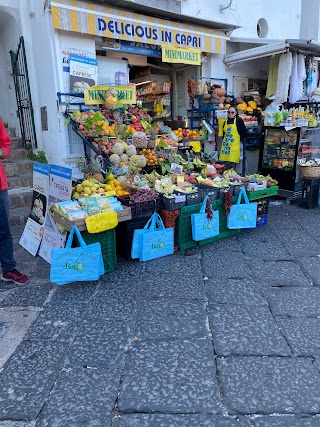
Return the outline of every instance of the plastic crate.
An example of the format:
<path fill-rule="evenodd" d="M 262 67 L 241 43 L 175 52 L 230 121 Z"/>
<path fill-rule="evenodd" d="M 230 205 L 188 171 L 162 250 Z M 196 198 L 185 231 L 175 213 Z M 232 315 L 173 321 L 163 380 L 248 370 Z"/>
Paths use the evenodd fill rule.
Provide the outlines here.
<path fill-rule="evenodd" d="M 198 191 L 201 195 L 201 201 L 203 201 L 207 195 L 213 201 L 217 199 L 218 199 L 220 188 L 206 185 L 204 184 L 198 184 L 197 187 L 198 187 Z"/>
<path fill-rule="evenodd" d="M 257 218 L 256 225 L 257 227 L 266 226 L 268 223 L 268 214 L 263 214 L 265 215 L 258 215 Z"/>
<path fill-rule="evenodd" d="M 224 207 L 224 203 L 220 200 L 212 201 L 212 210 L 219 210 L 219 235 L 208 239 L 203 240 L 199 242 L 193 240 L 192 236 L 191 215 L 195 213 L 199 213 L 201 208 L 202 204 L 195 205 L 182 208 L 178 220 L 178 245 L 180 250 L 183 250 L 194 247 L 199 246 L 238 234 L 243 230 L 229 230 L 227 227 L 227 218 Z M 236 203 L 237 197 L 233 198 L 233 203 Z"/>
<path fill-rule="evenodd" d="M 163 206 L 164 210 L 171 211 L 175 211 L 180 209 L 185 206 L 185 201 L 180 202 L 176 202 L 175 199 L 176 198 L 169 198 L 165 196 L 163 196 Z"/>
<path fill-rule="evenodd" d="M 175 243 L 174 248 L 175 251 L 178 251 L 179 249 L 177 242 L 177 226 L 176 228 L 177 219 L 180 213 L 180 210 L 168 211 L 170 210 L 161 210 L 159 213 L 161 217 L 166 228 L 174 228 L 174 239 Z"/>
<path fill-rule="evenodd" d="M 86 231 L 81 231 L 81 235 L 83 238 L 86 244 L 92 244 L 98 242 L 101 244 L 101 249 L 106 274 L 112 272 L 116 269 L 117 264 L 116 247 L 116 233 L 115 229 L 111 229 L 100 233 L 91 234 Z M 76 247 L 80 245 L 76 237 L 74 237 L 72 247 Z"/>
<path fill-rule="evenodd" d="M 279 190 L 279 187 L 277 186 L 273 186 L 262 190 L 254 191 L 247 191 L 247 194 L 249 201 L 252 201 L 264 198 L 273 196 L 278 194 Z"/>
<path fill-rule="evenodd" d="M 317 180 L 302 179 L 302 195 L 301 199 L 299 203 L 299 206 L 303 208 L 310 209 L 314 208 L 318 206 L 319 190 L 319 184 Z"/>
<path fill-rule="evenodd" d="M 195 205 L 201 202 L 201 194 L 199 191 L 191 193 L 187 194 L 189 193 L 180 192 L 175 190 L 175 194 L 183 196 L 186 196 L 186 199 L 185 206 L 188 206 Z"/>
<path fill-rule="evenodd" d="M 131 207 L 132 216 L 147 214 L 151 214 L 156 211 L 160 210 L 162 207 L 162 197 L 158 197 L 157 199 L 139 203 L 135 203 L 129 202 L 129 207 Z"/>
<path fill-rule="evenodd" d="M 131 220 L 125 222 L 119 223 L 117 227 L 116 226 L 117 247 L 118 254 L 123 257 L 127 260 L 132 260 L 131 255 L 131 250 L 134 231 L 136 229 L 142 229 L 146 224 L 150 218 L 152 214 L 148 214 L 138 215 Z"/>

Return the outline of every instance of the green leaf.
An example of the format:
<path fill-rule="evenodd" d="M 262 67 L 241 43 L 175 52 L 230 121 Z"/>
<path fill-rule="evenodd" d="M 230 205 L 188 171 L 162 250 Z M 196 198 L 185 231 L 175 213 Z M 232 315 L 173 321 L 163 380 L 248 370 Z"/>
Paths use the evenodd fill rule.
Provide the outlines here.
<path fill-rule="evenodd" d="M 175 163 L 179 165 L 180 165 L 180 159 L 176 157 L 174 160 L 174 164 Z"/>
<path fill-rule="evenodd" d="M 71 118 L 70 117 L 66 119 L 64 123 L 64 125 L 68 125 L 70 122 Z"/>
<path fill-rule="evenodd" d="M 174 163 L 174 158 L 171 156 L 170 155 L 168 159 L 169 163 Z"/>
<path fill-rule="evenodd" d="M 102 119 L 103 118 L 104 118 L 101 113 L 102 112 L 98 111 L 97 112 L 96 111 L 92 117 L 93 121 L 96 122 Z"/>
<path fill-rule="evenodd" d="M 166 171 L 169 172 L 170 172 L 171 168 L 171 165 L 170 165 L 166 163 L 165 166 Z"/>
<path fill-rule="evenodd" d="M 166 173 L 166 169 L 165 165 L 162 164 L 161 167 L 161 171 L 164 176 Z"/>
<path fill-rule="evenodd" d="M 167 148 L 168 147 L 166 143 L 164 141 L 160 140 L 158 144 L 158 147 L 161 148 Z"/>

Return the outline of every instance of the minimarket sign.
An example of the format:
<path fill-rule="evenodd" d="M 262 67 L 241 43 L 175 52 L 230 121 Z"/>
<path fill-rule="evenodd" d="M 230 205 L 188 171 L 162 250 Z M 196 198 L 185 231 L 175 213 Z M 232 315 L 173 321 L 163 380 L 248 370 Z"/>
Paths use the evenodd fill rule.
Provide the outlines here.
<path fill-rule="evenodd" d="M 226 53 L 226 41 L 230 39 L 228 38 L 223 31 L 215 30 L 190 24 L 185 24 L 151 16 L 144 15 L 115 8 L 91 3 L 78 0 L 55 0 L 51 2 L 52 22 L 55 29 L 93 35 L 108 38 L 117 39 L 160 46 L 164 44 L 177 47 L 191 48 L 200 49 L 202 52 L 224 54 Z"/>
<path fill-rule="evenodd" d="M 169 46 L 162 46 L 162 61 L 169 63 L 179 63 L 195 65 L 201 65 L 201 53 L 200 49 L 180 48 Z"/>
<path fill-rule="evenodd" d="M 109 107 L 121 107 L 126 104 L 136 104 L 136 91 L 135 87 L 131 86 L 114 86 L 96 85 L 84 91 L 84 96 L 85 104 L 88 105 L 103 104 Z"/>

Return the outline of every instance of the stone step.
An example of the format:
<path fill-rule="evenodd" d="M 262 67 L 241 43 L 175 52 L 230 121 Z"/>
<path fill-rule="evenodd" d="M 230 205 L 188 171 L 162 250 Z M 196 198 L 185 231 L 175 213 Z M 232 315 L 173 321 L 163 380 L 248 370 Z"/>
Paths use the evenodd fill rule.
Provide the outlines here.
<path fill-rule="evenodd" d="M 33 196 L 33 189 L 30 187 L 20 187 L 22 188 L 9 189 L 8 193 L 9 195 L 9 207 L 11 211 L 16 209 L 17 208 L 27 208 L 31 209 L 32 200 Z"/>
<path fill-rule="evenodd" d="M 3 161 L 3 165 L 6 172 L 6 174 L 8 178 L 21 173 L 30 173 L 32 176 L 33 170 L 33 161 L 29 160 L 23 160 L 25 159 L 19 160 L 12 160 L 11 159 Z"/>
<path fill-rule="evenodd" d="M 5 128 L 10 137 L 11 138 L 15 138 L 16 136 L 16 129 L 12 128 Z"/>
<path fill-rule="evenodd" d="M 10 214 L 9 221 L 11 226 L 18 225 L 22 225 L 26 223 L 30 212 L 30 206 L 29 208 L 23 207 L 19 208 L 13 209 L 10 210 Z"/>
<path fill-rule="evenodd" d="M 11 149 L 19 148 L 23 148 L 23 144 L 21 138 L 16 137 L 12 137 L 11 140 Z"/>
<path fill-rule="evenodd" d="M 11 149 L 10 160 L 23 159 L 27 160 L 28 159 L 28 155 L 31 151 L 31 149 L 17 148 Z"/>
<path fill-rule="evenodd" d="M 13 188 L 24 187 L 32 187 L 33 185 L 33 175 L 29 173 L 24 173 L 26 174 L 21 173 L 23 174 L 19 174 L 8 177 L 8 183 L 9 189 Z"/>

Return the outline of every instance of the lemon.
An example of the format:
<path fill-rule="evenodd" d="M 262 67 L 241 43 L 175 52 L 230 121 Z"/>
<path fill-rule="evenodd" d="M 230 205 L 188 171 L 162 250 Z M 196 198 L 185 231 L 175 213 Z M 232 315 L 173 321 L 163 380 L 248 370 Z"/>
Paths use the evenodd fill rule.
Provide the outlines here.
<path fill-rule="evenodd" d="M 109 185 L 105 185 L 105 189 L 104 187 L 105 191 L 112 191 L 112 187 Z"/>
<path fill-rule="evenodd" d="M 73 194 L 73 198 L 76 199 L 77 199 L 81 196 L 80 195 L 78 192 L 74 192 Z"/>
<path fill-rule="evenodd" d="M 85 187 L 91 187 L 91 183 L 87 180 L 85 180 L 82 182 L 82 186 Z"/>
<path fill-rule="evenodd" d="M 75 186 L 76 192 L 81 193 L 83 190 L 83 186 L 81 184 L 77 184 L 76 188 Z"/>
<path fill-rule="evenodd" d="M 110 174 L 106 177 L 110 180 L 113 180 L 114 179 L 114 175 L 112 174 Z"/>
<path fill-rule="evenodd" d="M 91 193 L 91 189 L 90 188 L 86 186 L 83 191 L 85 194 L 90 195 Z"/>
<path fill-rule="evenodd" d="M 97 189 L 95 187 L 91 187 L 90 192 L 91 190 L 91 194 L 93 194 L 97 193 Z"/>
<path fill-rule="evenodd" d="M 98 184 L 93 184 L 93 187 L 97 189 L 97 191 L 100 187 L 100 185 Z"/>
<path fill-rule="evenodd" d="M 119 190 L 120 191 L 116 191 L 117 196 L 123 196 L 124 195 L 123 191 Z"/>
<path fill-rule="evenodd" d="M 106 191 L 102 188 L 100 188 L 96 191 L 100 194 L 101 194 L 105 192 Z"/>

